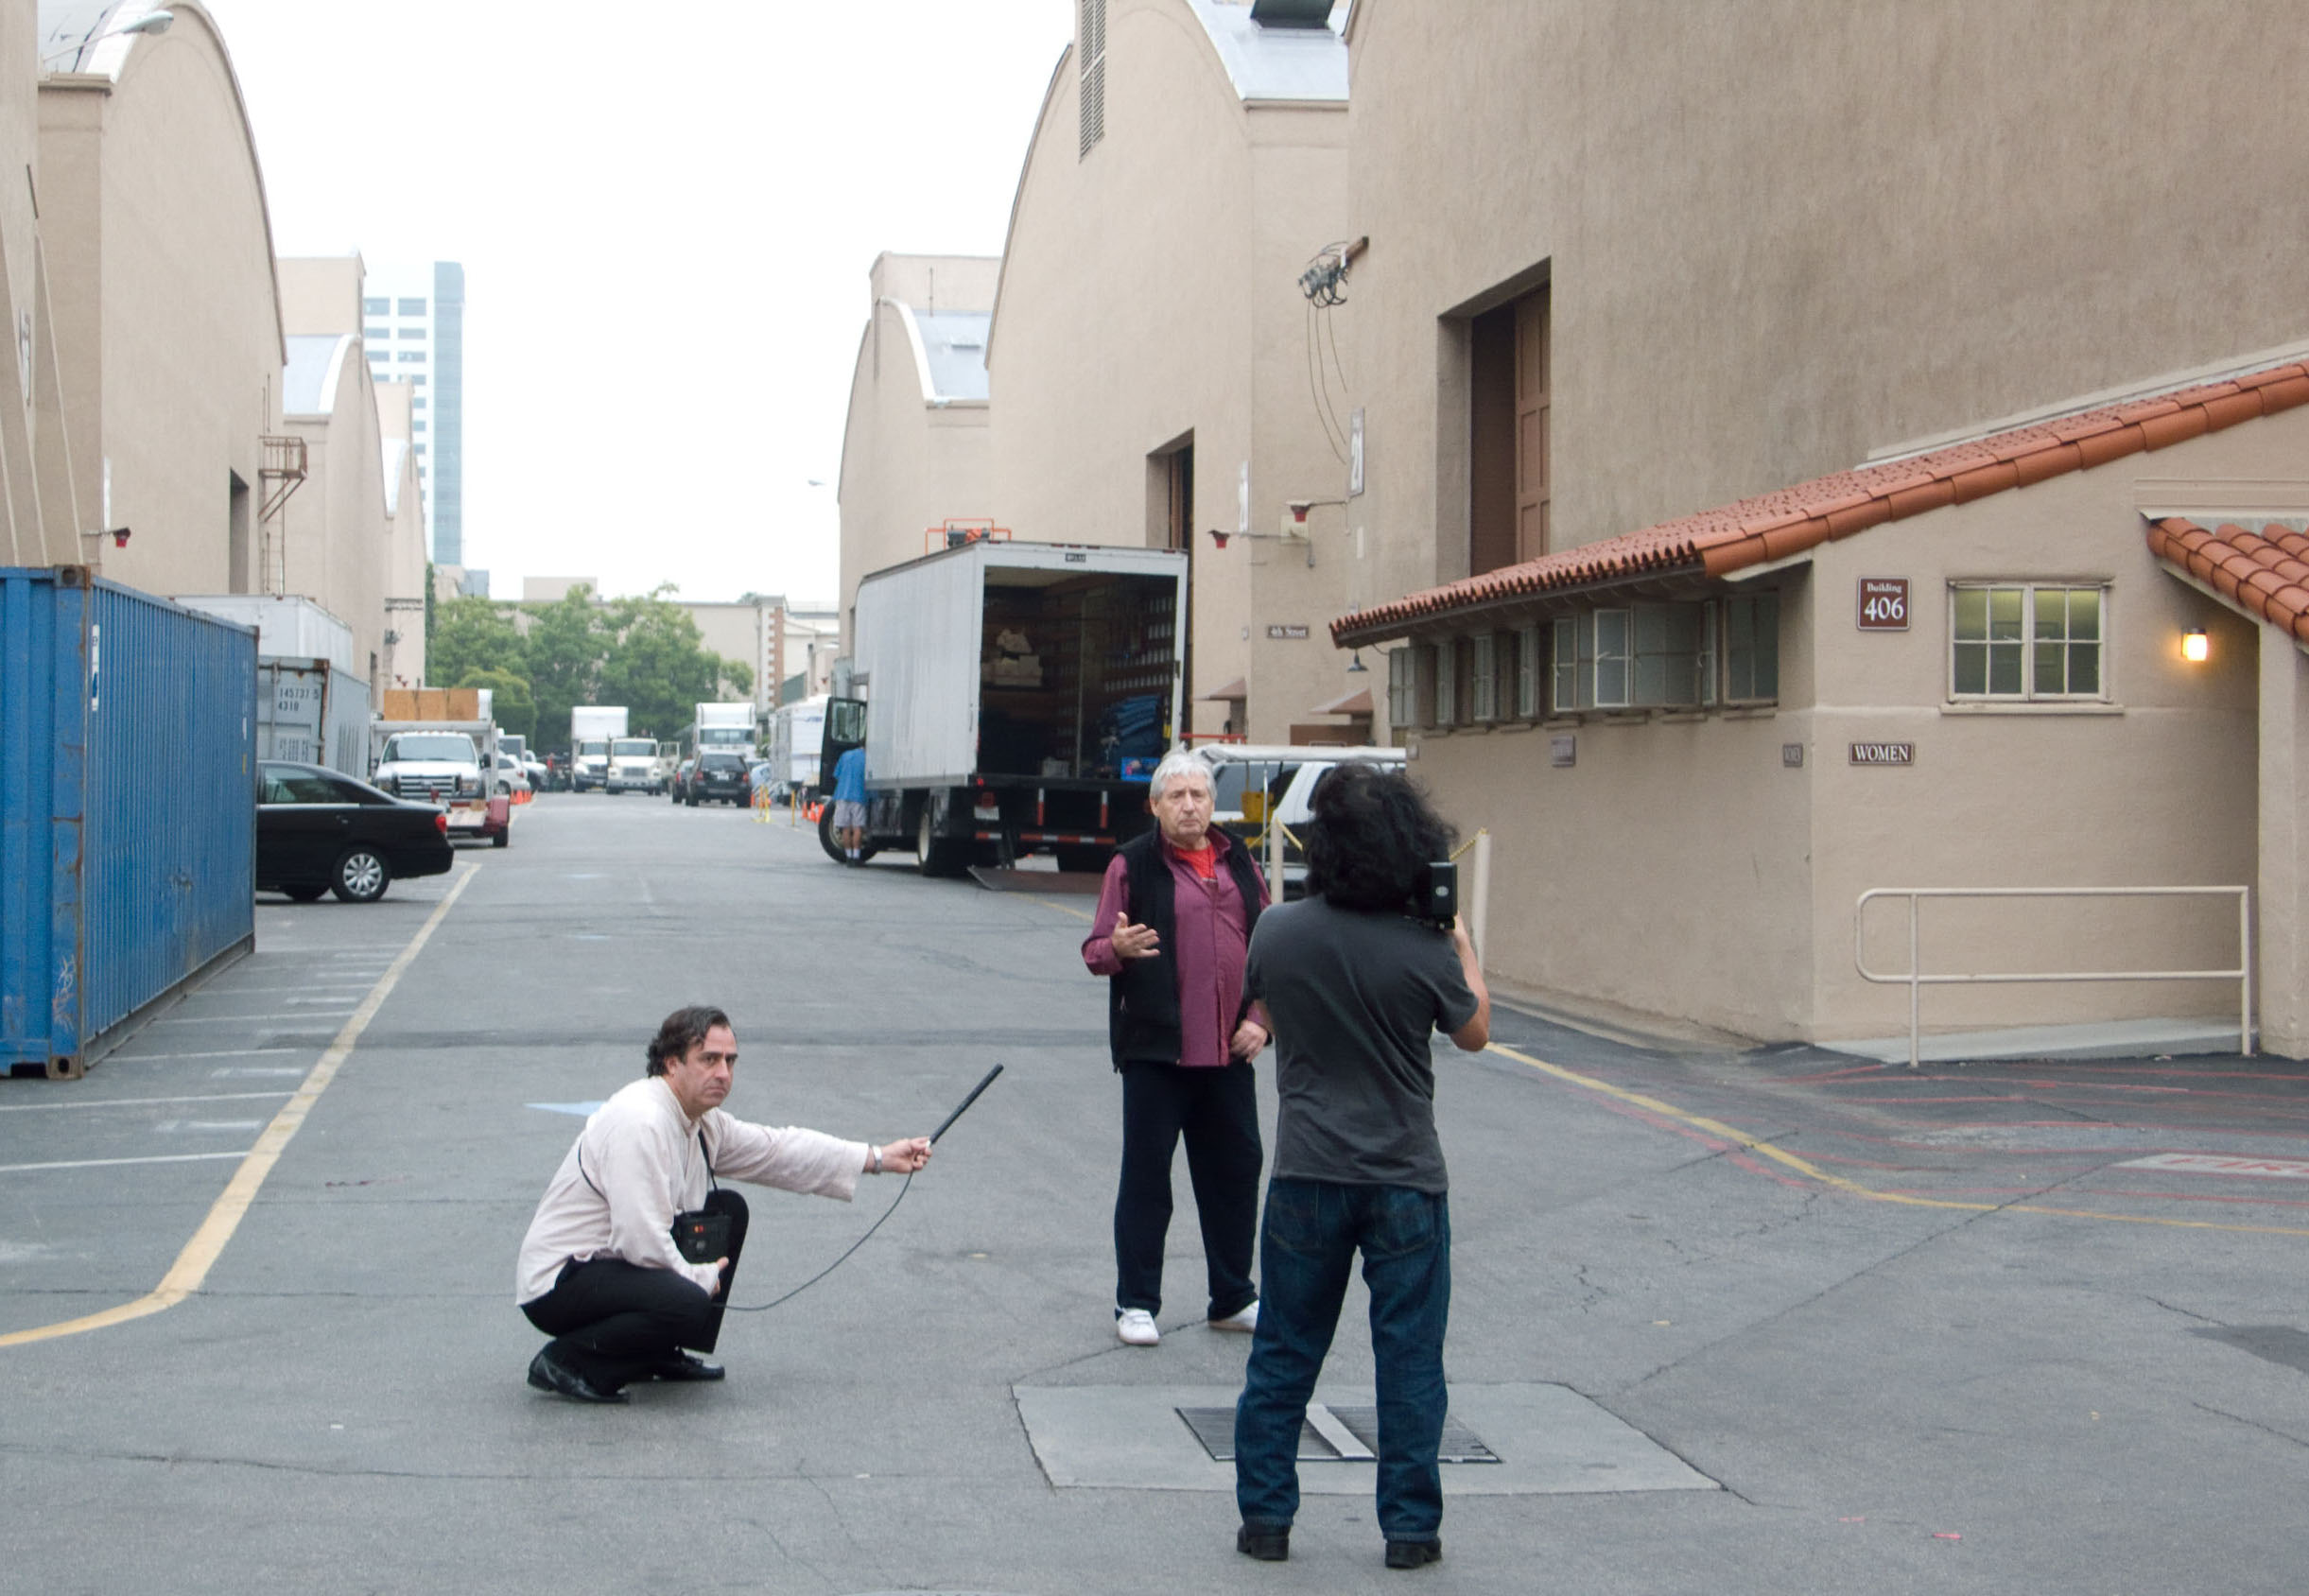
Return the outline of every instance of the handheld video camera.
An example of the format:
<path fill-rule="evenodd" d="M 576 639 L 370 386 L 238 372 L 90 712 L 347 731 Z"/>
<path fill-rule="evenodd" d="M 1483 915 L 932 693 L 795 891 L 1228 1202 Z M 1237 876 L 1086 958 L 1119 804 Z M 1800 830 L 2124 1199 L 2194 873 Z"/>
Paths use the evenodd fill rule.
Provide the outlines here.
<path fill-rule="evenodd" d="M 1457 862 L 1450 859 L 1430 861 L 1426 868 L 1424 891 L 1407 904 L 1405 911 L 1409 917 L 1441 930 L 1454 929 L 1459 908 Z"/>

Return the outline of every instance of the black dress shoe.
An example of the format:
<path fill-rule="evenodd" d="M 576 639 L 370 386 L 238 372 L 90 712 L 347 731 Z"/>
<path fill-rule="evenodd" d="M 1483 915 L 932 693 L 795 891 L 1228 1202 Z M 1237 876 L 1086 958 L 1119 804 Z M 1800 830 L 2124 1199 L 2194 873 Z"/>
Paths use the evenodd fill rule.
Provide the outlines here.
<path fill-rule="evenodd" d="M 687 1352 L 677 1350 L 673 1355 L 660 1363 L 651 1372 L 654 1379 L 668 1381 L 712 1381 L 723 1379 L 726 1372 L 723 1366 L 704 1360 Z"/>
<path fill-rule="evenodd" d="M 1386 1542 L 1385 1566 L 1390 1569 L 1414 1569 L 1440 1561 L 1443 1553 L 1439 1538 L 1426 1541 L 1390 1540 Z"/>
<path fill-rule="evenodd" d="M 630 1399 L 622 1390 L 603 1390 L 552 1358 L 548 1348 L 541 1348 L 532 1361 L 528 1372 L 528 1382 L 535 1388 L 563 1395 L 583 1402 L 606 1404 L 625 1404 Z"/>
<path fill-rule="evenodd" d="M 1255 1529 L 1247 1525 L 1239 1528 L 1236 1546 L 1239 1552 L 1255 1559 L 1268 1561 L 1286 1561 L 1289 1556 L 1289 1529 Z"/>

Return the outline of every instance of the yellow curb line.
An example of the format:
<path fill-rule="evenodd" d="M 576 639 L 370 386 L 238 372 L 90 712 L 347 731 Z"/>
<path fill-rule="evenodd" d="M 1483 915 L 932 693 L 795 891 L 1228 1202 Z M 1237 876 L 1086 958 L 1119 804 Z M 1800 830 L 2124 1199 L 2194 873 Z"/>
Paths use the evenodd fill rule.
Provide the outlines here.
<path fill-rule="evenodd" d="M 106 1327 L 161 1312 L 198 1292 L 281 1155 L 395 985 L 479 870 L 477 862 L 467 869 L 347 1021 L 327 1050 L 259 1137 L 157 1288 L 133 1301 L 73 1320 L 0 1335 L 0 1347 L 28 1344 Z"/>
<path fill-rule="evenodd" d="M 1829 1188 L 1866 1200 L 1904 1206 L 1978 1212 L 2009 1211 L 2140 1224 L 2255 1234 L 2309 1236 L 2309 1229 L 2117 1214 L 2027 1204 L 1990 1204 L 1935 1199 L 1878 1190 L 1825 1171 L 1800 1157 L 1716 1120 L 1684 1111 L 1669 1103 L 1546 1062 L 1502 1044 L 1491 1043 L 1487 1050 L 1579 1087 L 1606 1095 L 1718 1137 L 1742 1150 L 1759 1154 Z"/>

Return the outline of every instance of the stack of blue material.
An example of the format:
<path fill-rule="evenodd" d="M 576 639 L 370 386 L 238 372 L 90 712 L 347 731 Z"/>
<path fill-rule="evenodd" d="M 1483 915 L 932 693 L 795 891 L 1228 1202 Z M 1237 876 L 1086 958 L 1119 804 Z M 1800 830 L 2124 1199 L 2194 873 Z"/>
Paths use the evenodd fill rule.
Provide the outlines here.
<path fill-rule="evenodd" d="M 1159 758 L 1165 751 L 1162 720 L 1164 702 L 1161 694 L 1144 694 L 1120 699 L 1102 712 L 1099 723 L 1100 739 L 1110 760 L 1118 764 L 1131 758 Z"/>

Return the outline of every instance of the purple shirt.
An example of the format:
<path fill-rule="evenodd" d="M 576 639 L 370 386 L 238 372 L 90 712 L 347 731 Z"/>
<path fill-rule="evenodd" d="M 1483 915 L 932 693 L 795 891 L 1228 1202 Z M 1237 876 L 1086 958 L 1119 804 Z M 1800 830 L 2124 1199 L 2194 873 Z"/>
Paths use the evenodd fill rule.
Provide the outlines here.
<path fill-rule="evenodd" d="M 1217 853 L 1214 877 L 1207 882 L 1166 842 L 1160 848 L 1173 877 L 1174 922 L 1169 941 L 1178 974 L 1181 1019 L 1182 1067 L 1219 1067 L 1232 1063 L 1230 1046 L 1241 1009 L 1247 945 L 1247 912 L 1225 859 L 1239 843 L 1216 828 L 1206 835 Z M 1124 962 L 1114 950 L 1110 939 L 1118 915 L 1129 909 L 1128 865 L 1119 853 L 1107 867 L 1093 922 L 1095 930 L 1082 945 L 1083 959 L 1092 974 L 1109 978 L 1121 972 Z M 1262 910 L 1269 900 L 1265 883 L 1252 860 Z"/>

